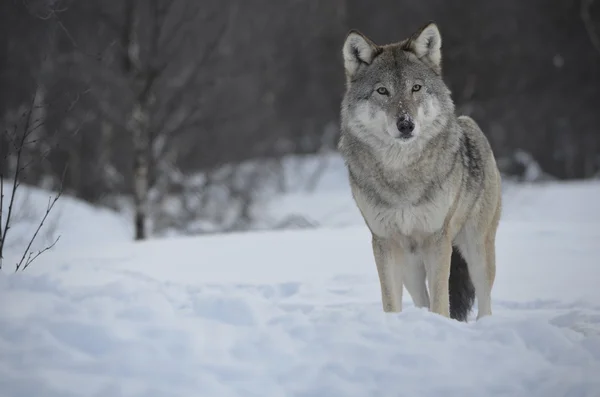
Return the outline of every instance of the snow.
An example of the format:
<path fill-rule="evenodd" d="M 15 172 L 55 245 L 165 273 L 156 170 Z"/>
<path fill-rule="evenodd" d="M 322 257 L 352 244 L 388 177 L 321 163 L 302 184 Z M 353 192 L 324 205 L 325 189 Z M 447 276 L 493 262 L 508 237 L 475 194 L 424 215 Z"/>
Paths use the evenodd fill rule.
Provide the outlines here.
<path fill-rule="evenodd" d="M 362 225 L 363 221 L 353 201 L 347 181 L 347 174 L 340 156 L 331 155 L 317 159 L 308 157 L 299 168 L 297 159 L 289 159 L 285 166 L 288 177 L 292 182 L 287 186 L 289 193 L 274 198 L 266 210 L 264 216 L 276 219 L 282 219 L 291 215 L 304 219 L 307 224 L 330 227 Z M 503 210 L 502 219 L 507 221 L 558 222 L 573 222 L 600 223 L 600 180 L 559 182 L 542 182 L 534 184 L 522 184 L 503 180 Z M 305 181 L 318 166 L 323 166 L 323 174 L 316 185 L 315 192 L 304 189 Z"/>
<path fill-rule="evenodd" d="M 497 239 L 498 271 L 493 293 L 493 316 L 462 324 L 414 307 L 405 291 L 403 313 L 384 314 L 381 309 L 378 280 L 370 249 L 369 234 L 352 203 L 338 159 L 331 157 L 331 166 L 312 193 L 298 189 L 269 203 L 265 210 L 272 218 L 298 214 L 313 220 L 318 227 L 300 230 L 262 231 L 193 237 L 173 237 L 134 243 L 122 217 L 64 197 L 56 231 L 63 236 L 55 248 L 41 256 L 25 273 L 0 272 L 0 393 L 1 397 L 142 396 L 272 397 L 287 396 L 489 396 L 600 397 L 600 213 L 600 185 L 598 181 L 508 186 L 505 192 L 505 209 Z M 35 190 L 30 197 L 46 204 L 48 194 Z M 13 263 L 19 252 L 13 251 L 4 263 Z"/>
<path fill-rule="evenodd" d="M 77 199 L 63 194 L 56 202 L 32 247 L 34 251 L 40 250 L 52 243 L 56 238 L 60 238 L 56 248 L 64 250 L 83 245 L 123 241 L 131 240 L 133 233 L 130 221 L 117 213 L 105 208 L 96 207 Z M 7 236 L 7 253 L 21 254 L 41 221 L 50 203 L 56 196 L 56 192 L 49 192 L 22 183 L 17 189 L 11 216 L 11 228 Z M 12 190 L 12 181 L 3 184 L 4 200 L 2 201 L 3 223 L 6 219 Z"/>

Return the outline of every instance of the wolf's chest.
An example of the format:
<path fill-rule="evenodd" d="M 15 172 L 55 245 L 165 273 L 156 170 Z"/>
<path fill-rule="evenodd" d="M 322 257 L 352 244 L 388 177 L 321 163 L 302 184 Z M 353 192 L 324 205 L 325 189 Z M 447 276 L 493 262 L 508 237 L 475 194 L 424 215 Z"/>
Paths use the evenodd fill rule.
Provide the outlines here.
<path fill-rule="evenodd" d="M 365 221 L 373 233 L 381 237 L 424 235 L 430 235 L 442 229 L 450 208 L 451 201 L 447 194 L 439 194 L 433 199 L 417 205 L 400 199 L 386 203 L 376 200 L 358 188 L 353 188 L 353 194 L 355 201 L 361 212 Z"/>

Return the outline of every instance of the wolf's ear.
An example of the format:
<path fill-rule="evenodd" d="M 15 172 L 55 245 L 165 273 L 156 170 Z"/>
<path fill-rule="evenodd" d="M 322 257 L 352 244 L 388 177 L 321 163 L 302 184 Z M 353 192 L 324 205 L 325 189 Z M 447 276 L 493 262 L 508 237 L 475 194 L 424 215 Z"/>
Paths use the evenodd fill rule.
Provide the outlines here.
<path fill-rule="evenodd" d="M 356 72 L 361 64 L 369 65 L 380 51 L 378 46 L 361 33 L 356 30 L 351 30 L 347 36 L 343 48 L 344 66 L 348 76 L 353 76 Z"/>
<path fill-rule="evenodd" d="M 415 33 L 405 44 L 405 49 L 412 52 L 422 61 L 434 70 L 437 74 L 441 74 L 441 53 L 442 39 L 438 27 L 434 22 L 430 22 Z"/>

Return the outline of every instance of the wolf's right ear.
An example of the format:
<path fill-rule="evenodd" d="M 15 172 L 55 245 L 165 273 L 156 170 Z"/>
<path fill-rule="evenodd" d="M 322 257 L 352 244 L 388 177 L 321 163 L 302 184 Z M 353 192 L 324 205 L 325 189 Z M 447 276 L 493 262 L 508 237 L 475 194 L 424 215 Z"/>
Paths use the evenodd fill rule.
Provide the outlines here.
<path fill-rule="evenodd" d="M 346 74 L 351 77 L 355 74 L 361 64 L 369 65 L 380 51 L 378 46 L 357 30 L 351 30 L 347 36 L 343 47 L 344 67 L 345 65 Z"/>

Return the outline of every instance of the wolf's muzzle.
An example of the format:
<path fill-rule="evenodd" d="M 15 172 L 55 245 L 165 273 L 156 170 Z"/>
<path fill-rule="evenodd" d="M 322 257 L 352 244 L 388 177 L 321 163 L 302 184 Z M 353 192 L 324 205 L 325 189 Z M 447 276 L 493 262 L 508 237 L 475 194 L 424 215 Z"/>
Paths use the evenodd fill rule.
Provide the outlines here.
<path fill-rule="evenodd" d="M 411 137 L 412 137 L 412 133 L 415 127 L 415 125 L 413 121 L 407 116 L 403 115 L 398 118 L 398 119 L 396 124 L 397 128 L 400 133 L 400 138 L 407 139 Z"/>

